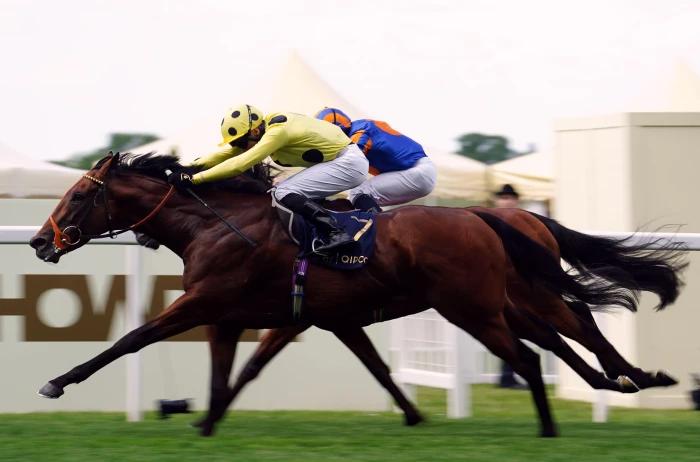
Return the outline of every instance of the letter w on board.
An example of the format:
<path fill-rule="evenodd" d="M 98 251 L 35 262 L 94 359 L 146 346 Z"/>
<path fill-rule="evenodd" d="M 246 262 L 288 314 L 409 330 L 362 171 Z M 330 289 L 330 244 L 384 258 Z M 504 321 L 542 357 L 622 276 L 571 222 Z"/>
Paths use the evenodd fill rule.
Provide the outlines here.
<path fill-rule="evenodd" d="M 94 305 L 87 274 L 70 275 L 47 275 L 30 274 L 18 276 L 24 283 L 24 298 L 0 298 L 0 316 L 24 316 L 24 341 L 30 342 L 51 341 L 107 341 L 115 314 L 118 305 L 124 308 L 125 294 L 125 275 L 112 275 L 107 298 L 98 311 Z M 42 295 L 54 289 L 63 289 L 73 292 L 78 298 L 80 305 L 80 313 L 78 318 L 72 325 L 61 327 L 47 325 L 39 315 L 39 300 Z M 152 284 L 151 299 L 145 310 L 145 320 L 151 319 L 166 308 L 166 291 L 182 290 L 182 277 L 174 275 L 156 275 L 151 278 Z M 200 327 L 171 338 L 170 341 L 206 341 L 205 328 Z M 242 341 L 258 341 L 258 330 L 248 330 L 243 334 Z"/>

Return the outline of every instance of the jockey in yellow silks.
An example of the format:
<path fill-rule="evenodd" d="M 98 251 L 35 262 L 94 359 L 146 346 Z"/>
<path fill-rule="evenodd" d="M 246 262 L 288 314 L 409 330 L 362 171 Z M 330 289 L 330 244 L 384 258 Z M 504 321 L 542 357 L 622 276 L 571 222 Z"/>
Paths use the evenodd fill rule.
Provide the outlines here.
<path fill-rule="evenodd" d="M 229 178 L 240 174 L 269 157 L 279 165 L 305 167 L 307 168 L 282 182 L 273 189 L 273 200 L 329 232 L 329 240 L 316 250 L 326 250 L 354 240 L 340 228 L 327 210 L 313 201 L 356 187 L 366 180 L 369 165 L 366 157 L 339 127 L 311 117 L 294 113 L 271 113 L 266 116 L 258 109 L 249 105 L 241 105 L 228 110 L 221 123 L 221 149 L 193 161 L 192 165 L 204 169 L 192 176 L 179 172 L 169 175 L 168 182 L 183 187 Z"/>

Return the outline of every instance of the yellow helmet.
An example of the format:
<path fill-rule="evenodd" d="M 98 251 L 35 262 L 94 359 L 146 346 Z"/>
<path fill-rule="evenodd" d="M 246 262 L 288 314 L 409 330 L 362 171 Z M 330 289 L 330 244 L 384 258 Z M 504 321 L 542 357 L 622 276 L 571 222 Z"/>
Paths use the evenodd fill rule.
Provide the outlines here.
<path fill-rule="evenodd" d="M 236 107 L 229 108 L 221 122 L 221 132 L 223 140 L 219 145 L 222 146 L 230 143 L 244 136 L 251 130 L 260 126 L 263 121 L 263 113 L 258 109 L 253 106 L 244 104 Z"/>

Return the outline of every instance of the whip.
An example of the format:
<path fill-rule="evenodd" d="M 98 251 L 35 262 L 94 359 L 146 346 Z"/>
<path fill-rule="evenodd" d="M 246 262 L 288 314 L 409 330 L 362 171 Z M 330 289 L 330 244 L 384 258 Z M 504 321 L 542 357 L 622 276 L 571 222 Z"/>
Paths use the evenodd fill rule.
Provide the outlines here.
<path fill-rule="evenodd" d="M 210 206 L 198 195 L 190 188 L 184 188 L 187 193 L 188 193 L 207 209 L 210 211 L 222 222 L 232 231 L 253 247 L 257 246 L 256 242 L 248 237 L 239 229 L 234 225 L 228 221 L 219 213 Z M 165 169 L 165 174 L 168 176 L 173 173 L 170 169 Z"/>

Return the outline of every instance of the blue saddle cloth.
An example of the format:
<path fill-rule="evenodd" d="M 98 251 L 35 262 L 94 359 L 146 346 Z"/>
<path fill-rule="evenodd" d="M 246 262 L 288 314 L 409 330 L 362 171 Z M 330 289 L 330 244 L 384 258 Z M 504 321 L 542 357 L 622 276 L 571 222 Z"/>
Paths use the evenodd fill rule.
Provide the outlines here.
<path fill-rule="evenodd" d="M 320 230 L 313 226 L 300 216 L 278 208 L 279 213 L 291 238 L 298 244 L 301 250 L 301 257 L 308 257 L 314 262 L 334 269 L 345 270 L 359 269 L 368 263 L 373 253 L 376 234 L 376 227 L 374 223 L 374 213 L 356 210 L 345 212 L 339 212 L 329 211 L 347 234 L 355 238 L 355 241 L 323 253 L 318 253 L 314 249 L 319 246 L 326 236 L 322 235 Z"/>

